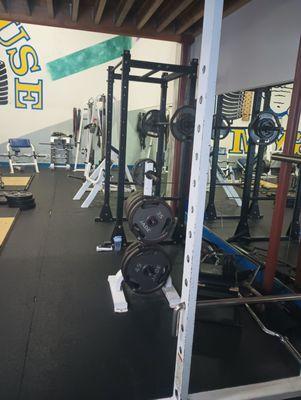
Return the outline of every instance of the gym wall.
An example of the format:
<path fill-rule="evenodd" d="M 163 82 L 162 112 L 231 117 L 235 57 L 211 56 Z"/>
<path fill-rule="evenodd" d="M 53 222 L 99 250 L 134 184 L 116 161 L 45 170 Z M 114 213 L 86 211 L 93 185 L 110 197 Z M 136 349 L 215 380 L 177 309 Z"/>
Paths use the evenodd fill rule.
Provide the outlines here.
<path fill-rule="evenodd" d="M 107 84 L 107 66 L 117 64 L 124 49 L 131 49 L 132 58 L 173 63 L 178 62 L 179 44 L 155 40 L 131 38 L 99 33 L 8 22 L 0 20 L 0 60 L 4 62 L 7 73 L 8 87 L 8 97 L 0 94 L 6 100 L 0 103 L 0 153 L 4 152 L 8 138 L 21 137 L 29 137 L 39 153 L 49 153 L 49 147 L 40 145 L 41 141 L 48 143 L 51 132 L 60 131 L 72 134 L 72 107 L 80 108 L 89 98 L 106 92 Z M 130 83 L 129 108 L 128 162 L 132 164 L 139 156 L 140 147 L 132 114 L 137 115 L 140 110 L 158 107 L 160 90 L 156 85 L 137 83 Z M 117 145 L 118 114 L 114 120 L 113 144 Z M 120 97 L 120 82 L 115 82 L 114 93 L 118 103 Z M 173 87 L 171 84 L 168 93 L 168 103 L 173 103 Z M 0 64 L 0 75 L 3 68 Z"/>

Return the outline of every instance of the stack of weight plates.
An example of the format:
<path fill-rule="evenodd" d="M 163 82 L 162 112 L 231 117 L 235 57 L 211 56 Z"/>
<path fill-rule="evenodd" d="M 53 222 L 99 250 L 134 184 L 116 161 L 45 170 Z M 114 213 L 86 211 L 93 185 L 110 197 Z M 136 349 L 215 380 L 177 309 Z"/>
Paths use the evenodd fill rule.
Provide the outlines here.
<path fill-rule="evenodd" d="M 36 205 L 35 200 L 32 193 L 28 192 L 17 191 L 13 191 L 11 192 L 6 192 L 5 194 L 5 198 L 6 196 L 8 206 L 12 208 L 18 208 L 23 211 L 35 208 Z"/>

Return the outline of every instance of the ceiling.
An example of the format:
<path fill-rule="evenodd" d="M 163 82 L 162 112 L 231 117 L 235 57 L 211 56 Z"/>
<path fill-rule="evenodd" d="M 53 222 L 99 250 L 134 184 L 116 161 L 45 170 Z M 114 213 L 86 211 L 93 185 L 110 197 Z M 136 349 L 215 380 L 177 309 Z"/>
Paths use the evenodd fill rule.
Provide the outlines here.
<path fill-rule="evenodd" d="M 187 39 L 192 39 L 201 31 L 204 8 L 204 0 L 0 0 L 0 19 L 51 26 L 85 30 L 91 31 L 151 38 L 181 42 Z M 224 16 L 229 15 L 251 0 L 224 0 Z"/>

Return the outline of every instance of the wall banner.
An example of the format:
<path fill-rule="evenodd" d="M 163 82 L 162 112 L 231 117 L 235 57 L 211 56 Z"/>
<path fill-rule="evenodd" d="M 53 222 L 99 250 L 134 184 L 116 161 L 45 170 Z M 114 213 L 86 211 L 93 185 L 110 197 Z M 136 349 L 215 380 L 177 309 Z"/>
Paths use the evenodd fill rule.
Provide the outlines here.
<path fill-rule="evenodd" d="M 43 110 L 43 80 L 41 76 L 42 70 L 37 52 L 30 41 L 30 36 L 24 27 L 20 23 L 0 20 L 0 106 L 8 104 L 8 95 L 11 90 L 14 97 L 14 104 L 16 109 L 31 110 Z M 13 82 L 9 82 L 8 75 L 10 71 L 13 77 Z"/>

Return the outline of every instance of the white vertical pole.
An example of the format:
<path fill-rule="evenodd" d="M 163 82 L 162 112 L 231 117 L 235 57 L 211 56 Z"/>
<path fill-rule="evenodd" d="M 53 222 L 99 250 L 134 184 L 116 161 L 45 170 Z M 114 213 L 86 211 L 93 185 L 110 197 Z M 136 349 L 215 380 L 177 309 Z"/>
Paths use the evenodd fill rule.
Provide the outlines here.
<path fill-rule="evenodd" d="M 216 87 L 222 19 L 223 7 L 223 0 L 206 0 L 205 5 L 201 51 L 198 74 L 197 104 L 191 172 L 185 251 L 181 300 L 183 307 L 180 316 L 177 347 L 174 389 L 172 399 L 184 400 L 188 398 L 189 383 L 192 349 L 197 293 L 203 225 L 210 147 Z"/>

